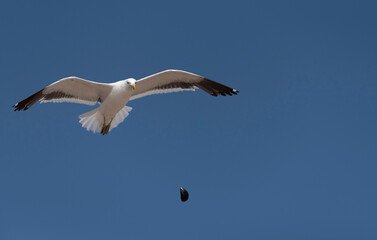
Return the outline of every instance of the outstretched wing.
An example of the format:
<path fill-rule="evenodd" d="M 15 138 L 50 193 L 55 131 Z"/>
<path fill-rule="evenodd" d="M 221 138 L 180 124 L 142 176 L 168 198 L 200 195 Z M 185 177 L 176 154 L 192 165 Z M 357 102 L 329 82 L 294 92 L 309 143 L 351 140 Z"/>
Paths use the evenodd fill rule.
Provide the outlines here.
<path fill-rule="evenodd" d="M 181 91 L 188 90 L 194 91 L 197 88 L 201 89 L 213 96 L 223 95 L 222 96 L 237 94 L 238 91 L 222 84 L 216 82 L 195 74 L 179 70 L 166 70 L 149 76 L 136 81 L 136 88 L 133 92 L 133 94 L 129 100 L 132 100 L 143 97 L 148 95 Z"/>
<path fill-rule="evenodd" d="M 13 106 L 15 111 L 26 110 L 38 101 L 45 102 L 69 102 L 86 104 L 90 105 L 94 105 L 98 102 L 102 102 L 107 96 L 110 92 L 113 87 L 109 84 L 103 83 L 99 83 L 82 79 L 77 77 L 67 77 L 69 78 L 64 78 L 48 86 L 34 94 L 23 100 L 17 103 Z"/>

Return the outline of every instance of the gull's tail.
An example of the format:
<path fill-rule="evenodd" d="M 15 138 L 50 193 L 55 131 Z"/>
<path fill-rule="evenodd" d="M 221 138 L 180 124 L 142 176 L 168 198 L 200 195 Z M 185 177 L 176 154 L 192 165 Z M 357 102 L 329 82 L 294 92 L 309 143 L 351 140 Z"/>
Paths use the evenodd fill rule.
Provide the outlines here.
<path fill-rule="evenodd" d="M 118 126 L 129 114 L 129 113 L 132 109 L 131 107 L 125 106 L 115 115 L 116 116 L 112 119 L 105 119 L 105 117 L 99 111 L 98 113 L 98 108 L 95 109 L 85 113 L 79 116 L 80 120 L 79 122 L 83 125 L 81 126 L 85 128 L 89 131 L 91 131 L 94 133 L 100 133 L 104 135 L 106 134 L 114 128 Z"/>

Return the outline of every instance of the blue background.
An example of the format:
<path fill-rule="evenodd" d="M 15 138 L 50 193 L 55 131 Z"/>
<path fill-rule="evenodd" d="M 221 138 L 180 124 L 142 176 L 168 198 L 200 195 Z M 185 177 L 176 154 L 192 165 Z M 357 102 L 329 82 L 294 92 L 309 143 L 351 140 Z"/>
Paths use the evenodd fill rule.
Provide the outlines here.
<path fill-rule="evenodd" d="M 0 109 L 1 152 L 0 169 L 0 239 L 225 239 L 377 239 L 377 233 L 377 107 L 377 3 L 371 1 L 126 1 L 1 1 L 0 6 L 0 70 L 2 83 Z M 180 69 L 196 73 L 240 90 L 239 96 L 214 98 L 201 91 L 152 96 L 130 102 L 133 111 L 126 120 L 106 136 L 87 132 L 78 122 L 77 116 L 93 108 L 89 106 L 76 104 L 37 104 L 25 112 L 12 112 L 13 104 L 61 78 L 73 75 L 99 82 L 111 82 L 131 77 L 138 79 L 169 68 Z M 191 198 L 183 204 L 179 198 L 179 186 L 186 187 Z"/>

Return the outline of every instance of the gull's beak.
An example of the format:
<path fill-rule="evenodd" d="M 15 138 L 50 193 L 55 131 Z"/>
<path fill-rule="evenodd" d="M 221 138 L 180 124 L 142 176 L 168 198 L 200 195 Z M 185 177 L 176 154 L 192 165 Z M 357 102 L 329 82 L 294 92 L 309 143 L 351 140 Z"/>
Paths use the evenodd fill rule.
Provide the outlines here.
<path fill-rule="evenodd" d="M 134 90 L 136 88 L 135 84 L 132 84 L 131 86 Z"/>

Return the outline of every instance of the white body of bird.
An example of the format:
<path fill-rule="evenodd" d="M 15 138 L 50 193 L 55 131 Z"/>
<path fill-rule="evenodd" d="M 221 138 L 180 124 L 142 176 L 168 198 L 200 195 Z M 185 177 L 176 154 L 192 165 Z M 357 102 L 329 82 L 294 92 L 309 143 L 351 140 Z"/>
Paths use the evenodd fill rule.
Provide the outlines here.
<path fill-rule="evenodd" d="M 103 101 L 99 107 L 93 110 L 83 114 L 79 116 L 80 122 L 84 128 L 95 133 L 107 134 L 111 129 L 119 125 L 129 114 L 132 109 L 131 107 L 125 106 L 128 101 L 132 95 L 132 91 L 135 87 L 136 79 L 128 79 L 109 84 L 112 88 L 109 94 Z"/>

